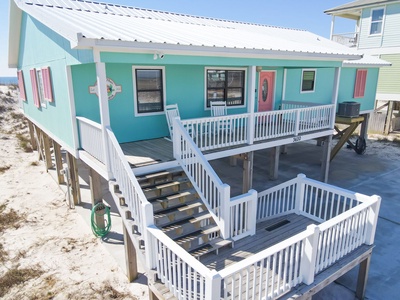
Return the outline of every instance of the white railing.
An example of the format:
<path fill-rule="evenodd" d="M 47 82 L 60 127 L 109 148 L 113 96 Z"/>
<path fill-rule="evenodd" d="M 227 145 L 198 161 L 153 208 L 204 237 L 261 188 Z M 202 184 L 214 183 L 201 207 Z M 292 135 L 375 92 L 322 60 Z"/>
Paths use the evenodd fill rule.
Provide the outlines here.
<path fill-rule="evenodd" d="M 290 289 L 303 281 L 303 272 L 307 271 L 307 262 L 304 258 L 305 254 L 307 240 L 314 236 L 314 231 L 312 227 L 305 231 L 294 236 L 250 257 L 224 269 L 219 272 L 222 279 L 222 284 L 223 292 L 222 299 L 275 299 L 287 293 Z"/>
<path fill-rule="evenodd" d="M 219 299 L 220 287 L 220 279 L 216 271 L 211 271 L 186 251 L 178 245 L 160 230 L 153 225 L 147 229 L 149 231 L 156 257 L 156 268 L 158 277 L 161 281 L 173 294 L 178 300 L 198 300 Z"/>
<path fill-rule="evenodd" d="M 188 130 L 189 134 L 195 142 L 197 146 L 202 151 L 210 150 L 219 148 L 245 144 L 248 140 L 248 124 L 249 114 L 241 114 L 239 115 L 234 115 L 193 119 L 187 119 L 181 121 L 184 127 Z"/>
<path fill-rule="evenodd" d="M 111 129 L 107 128 L 107 132 L 111 166 L 111 170 L 114 177 L 119 186 L 119 189 L 125 198 L 125 202 L 131 213 L 132 218 L 135 222 L 138 233 L 143 234 L 145 231 L 145 219 L 149 219 L 153 220 L 153 215 L 147 216 L 144 215 L 143 205 L 152 206 L 147 200 L 130 166 L 126 159 L 114 134 Z"/>
<path fill-rule="evenodd" d="M 344 189 L 327 185 L 318 181 L 303 177 L 301 178 L 298 177 L 303 184 L 302 188 L 303 194 L 300 199 L 301 203 L 299 203 L 298 212 L 309 218 L 313 219 L 319 222 L 323 222 L 331 219 L 370 199 L 370 197 L 358 193 L 354 193 Z"/>
<path fill-rule="evenodd" d="M 296 196 L 299 179 L 299 177 L 276 186 L 262 192 L 258 193 L 257 212 L 257 222 L 265 220 L 272 217 L 277 217 L 282 215 L 286 215 L 295 212 Z M 298 175 L 301 176 L 305 175 Z"/>
<path fill-rule="evenodd" d="M 252 114 L 247 113 L 238 115 L 229 115 L 225 116 L 182 120 L 181 123 L 200 150 L 204 151 L 239 145 L 252 144 L 256 141 L 265 141 L 271 139 L 292 136 L 296 136 L 300 134 L 318 130 L 329 129 L 333 129 L 335 104 L 321 105 L 311 104 L 304 102 L 299 102 L 290 105 L 299 107 L 295 108 L 276 111 L 260 112 Z M 286 107 L 290 104 L 286 101 L 284 105 Z"/>
<path fill-rule="evenodd" d="M 350 47 L 357 47 L 358 33 L 354 32 L 350 32 L 352 33 L 348 33 L 336 34 L 332 35 L 332 41 L 334 41 L 343 45 Z"/>
<path fill-rule="evenodd" d="M 292 101 L 288 100 L 282 100 L 281 105 L 281 110 L 295 109 L 309 107 L 318 106 L 322 104 L 311 102 Z"/>
<path fill-rule="evenodd" d="M 75 117 L 78 121 L 80 143 L 80 147 L 95 158 L 104 164 L 106 163 L 103 140 L 101 125 L 93 121 L 83 117 Z"/>
<path fill-rule="evenodd" d="M 190 136 L 178 118 L 173 119 L 173 138 L 174 156 L 178 161 L 188 177 L 220 228 L 222 237 L 227 239 L 229 236 L 229 226 L 230 222 L 229 218 L 230 186 L 222 182 L 209 163 L 205 158 Z"/>
<path fill-rule="evenodd" d="M 238 240 L 247 236 L 255 234 L 256 226 L 256 218 L 255 218 L 257 207 L 257 193 L 255 190 L 251 190 L 246 194 L 235 197 L 230 200 L 230 237 L 234 240 Z"/>
<path fill-rule="evenodd" d="M 336 262 L 341 258 L 363 244 L 371 245 L 371 229 L 375 234 L 376 219 L 379 209 L 379 205 L 380 201 L 379 197 L 372 197 L 367 201 L 347 211 L 342 213 L 334 218 L 319 225 L 320 230 L 316 259 L 315 273 L 322 271 Z"/>

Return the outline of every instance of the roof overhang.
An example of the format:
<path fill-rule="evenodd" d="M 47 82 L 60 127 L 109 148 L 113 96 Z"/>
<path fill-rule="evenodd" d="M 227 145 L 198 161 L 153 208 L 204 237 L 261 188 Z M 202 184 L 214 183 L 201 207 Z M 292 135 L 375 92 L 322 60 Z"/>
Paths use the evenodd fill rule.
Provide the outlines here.
<path fill-rule="evenodd" d="M 143 53 L 163 52 L 165 54 L 196 56 L 216 56 L 245 58 L 268 59 L 287 59 L 294 60 L 298 59 L 335 61 L 352 60 L 357 60 L 362 58 L 363 54 L 336 54 L 295 51 L 286 51 L 267 49 L 258 49 L 218 47 L 199 46 L 189 45 L 177 45 L 161 43 L 134 42 L 130 41 L 120 41 L 100 39 L 91 39 L 85 38 L 78 34 L 77 43 L 72 46 L 76 49 L 95 49 L 99 51 L 108 52 Z"/>
<path fill-rule="evenodd" d="M 392 64 L 375 56 L 368 55 L 364 55 L 362 59 L 356 60 L 347 60 L 343 61 L 343 67 L 364 67 L 377 68 L 391 66 Z"/>

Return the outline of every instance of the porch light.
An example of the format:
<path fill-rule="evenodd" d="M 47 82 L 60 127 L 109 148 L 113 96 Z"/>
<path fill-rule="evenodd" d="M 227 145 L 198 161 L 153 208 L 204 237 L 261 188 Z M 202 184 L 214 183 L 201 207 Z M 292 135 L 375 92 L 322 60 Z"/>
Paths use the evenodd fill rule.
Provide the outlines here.
<path fill-rule="evenodd" d="M 256 72 L 261 72 L 263 68 L 261 67 L 263 66 L 256 66 Z"/>

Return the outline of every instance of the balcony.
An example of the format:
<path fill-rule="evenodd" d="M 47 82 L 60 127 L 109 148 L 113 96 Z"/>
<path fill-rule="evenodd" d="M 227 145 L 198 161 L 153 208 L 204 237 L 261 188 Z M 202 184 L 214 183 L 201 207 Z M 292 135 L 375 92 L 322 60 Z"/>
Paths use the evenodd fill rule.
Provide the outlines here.
<path fill-rule="evenodd" d="M 354 32 L 353 33 L 349 33 L 335 34 L 332 36 L 332 40 L 343 45 L 350 47 L 357 47 L 358 39 L 358 33 Z"/>

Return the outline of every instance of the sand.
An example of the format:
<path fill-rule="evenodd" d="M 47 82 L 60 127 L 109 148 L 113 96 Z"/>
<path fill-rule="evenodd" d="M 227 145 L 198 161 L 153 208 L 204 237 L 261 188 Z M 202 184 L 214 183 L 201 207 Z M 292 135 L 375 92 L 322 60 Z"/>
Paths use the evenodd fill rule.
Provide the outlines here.
<path fill-rule="evenodd" d="M 11 97 L 6 96 L 8 92 L 7 87 L 1 86 L 0 91 L 0 171 L 0 206 L 6 209 L 2 212 L 3 217 L 14 210 L 21 219 L 15 226 L 0 231 L 0 247 L 3 259 L 0 263 L 0 299 L 148 299 L 146 285 L 133 283 L 129 284 L 123 271 L 101 241 L 93 235 L 90 228 L 77 211 L 68 208 L 65 194 L 54 180 L 45 170 L 43 162 L 38 160 L 37 152 L 23 152 L 15 133 L 26 132 L 26 128 L 20 127 L 21 120 L 15 99 L 17 96 L 16 91 L 11 93 Z M 33 278 L 13 287 L 4 296 L 3 284 L 7 286 L 18 281 L 15 270 L 23 270 L 27 273 L 33 273 Z M 8 283 L 4 282 L 5 275 L 11 275 L 12 280 Z"/>

